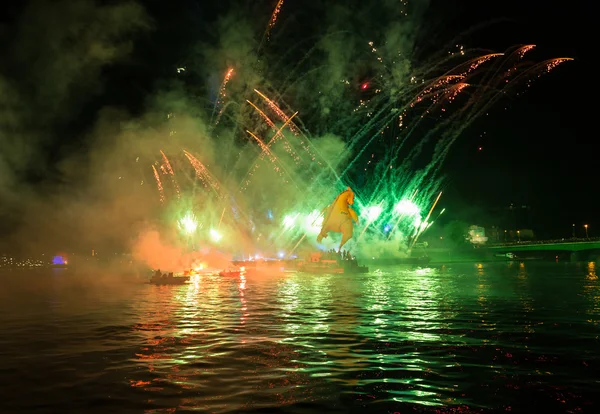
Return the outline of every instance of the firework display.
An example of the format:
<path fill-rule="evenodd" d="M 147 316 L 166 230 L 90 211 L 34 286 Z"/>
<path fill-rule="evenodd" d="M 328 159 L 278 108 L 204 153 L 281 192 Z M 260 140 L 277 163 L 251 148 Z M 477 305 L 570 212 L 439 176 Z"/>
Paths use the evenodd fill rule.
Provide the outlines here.
<path fill-rule="evenodd" d="M 298 64 L 298 70 L 276 75 L 268 82 L 252 76 L 259 68 L 239 66 L 225 69 L 214 105 L 206 116 L 208 128 L 197 137 L 187 136 L 188 115 L 174 112 L 167 117 L 170 133 L 168 145 L 158 151 L 154 163 L 148 167 L 156 182 L 158 201 L 163 205 L 166 222 L 179 229 L 181 237 L 192 250 L 208 245 L 226 251 L 237 257 L 290 257 L 302 247 L 328 249 L 345 244 L 358 255 L 405 254 L 444 210 L 438 207 L 442 194 L 443 177 L 440 168 L 453 144 L 475 120 L 487 114 L 501 99 L 530 85 L 531 81 L 570 59 L 560 58 L 537 62 L 526 60 L 534 45 L 516 46 L 502 53 L 479 53 L 457 45 L 450 54 L 445 50 L 421 63 L 409 58 L 401 51 L 391 52 L 387 45 L 364 40 L 364 53 L 368 75 L 353 81 L 350 73 L 335 73 L 338 77 L 328 91 L 320 91 L 311 69 L 303 67 L 311 62 L 319 69 L 318 58 L 308 52 Z M 335 231 L 328 221 L 331 202 L 347 188 L 351 188 L 358 224 L 324 238 L 328 231 Z M 269 61 L 268 50 L 285 4 L 279 0 L 269 20 L 257 53 L 260 62 Z"/>

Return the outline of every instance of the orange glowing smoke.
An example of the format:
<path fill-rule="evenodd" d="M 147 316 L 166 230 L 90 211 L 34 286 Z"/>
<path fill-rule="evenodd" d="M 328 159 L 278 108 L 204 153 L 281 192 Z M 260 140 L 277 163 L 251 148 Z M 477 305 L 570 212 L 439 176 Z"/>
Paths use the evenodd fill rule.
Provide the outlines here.
<path fill-rule="evenodd" d="M 132 250 L 133 257 L 137 260 L 144 263 L 149 267 L 153 269 L 160 269 L 165 272 L 180 272 L 196 268 L 200 264 L 204 264 L 207 269 L 220 269 L 231 267 L 232 256 L 229 256 L 222 253 L 206 249 L 201 251 L 187 252 L 181 247 L 164 242 L 160 237 L 158 231 L 148 231 L 139 235 Z"/>

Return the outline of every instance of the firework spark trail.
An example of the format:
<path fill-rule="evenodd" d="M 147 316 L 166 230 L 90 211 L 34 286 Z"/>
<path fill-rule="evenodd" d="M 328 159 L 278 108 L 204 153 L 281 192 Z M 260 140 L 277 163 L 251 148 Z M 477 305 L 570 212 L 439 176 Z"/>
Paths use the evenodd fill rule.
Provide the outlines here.
<path fill-rule="evenodd" d="M 391 160 L 387 163 L 387 167 L 383 171 L 383 176 L 378 181 L 373 192 L 372 193 L 374 198 L 378 194 L 380 187 L 387 182 L 385 179 L 388 174 L 394 174 L 391 167 L 394 162 L 399 158 L 399 154 L 423 119 L 421 116 L 417 121 L 405 135 L 396 147 L 389 158 Z M 467 83 L 462 83 L 455 84 L 444 90 L 448 101 L 451 102 L 461 90 L 468 86 Z M 411 159 L 419 153 L 422 149 L 423 145 L 428 139 L 425 137 L 420 144 L 413 148 L 407 157 L 407 159 Z M 438 105 L 434 101 L 425 112 L 428 112 Z M 402 173 L 402 165 L 396 169 L 396 174 Z M 456 78 L 452 79 L 464 79 L 463 75 Z"/>
<path fill-rule="evenodd" d="M 359 143 L 359 138 L 367 131 L 373 128 L 374 124 L 378 124 L 376 132 L 372 134 L 371 138 L 363 145 L 361 149 L 341 173 L 339 177 L 344 177 L 357 161 L 371 143 L 380 135 L 390 122 L 392 118 L 396 118 L 396 114 L 388 115 L 382 118 L 378 117 L 385 112 L 389 112 L 389 108 L 381 108 L 375 117 L 374 117 L 362 127 L 360 131 L 355 135 L 347 147 L 345 152 L 350 153 Z"/>
<path fill-rule="evenodd" d="M 188 159 L 193 167 L 196 173 L 197 178 L 201 179 L 205 184 L 205 186 L 209 185 L 215 192 L 219 198 L 223 198 L 223 194 L 221 192 L 219 183 L 216 179 L 209 171 L 202 162 L 199 161 L 199 160 L 186 150 L 182 150 Z"/>
<path fill-rule="evenodd" d="M 519 70 L 522 66 L 521 62 L 527 53 L 532 50 L 537 46 L 532 44 L 522 46 L 516 49 L 512 52 L 507 60 L 507 63 L 512 63 L 512 66 L 505 70 L 501 79 L 503 82 L 508 83 L 513 75 L 519 75 Z M 499 75 L 503 68 L 499 67 L 493 74 L 488 77 L 488 79 L 490 82 Z"/>
<path fill-rule="evenodd" d="M 252 106 L 259 114 L 267 124 L 270 127 L 274 130 L 277 130 L 276 126 L 272 120 L 260 109 L 252 102 L 250 100 L 246 100 L 246 102 Z"/>
<path fill-rule="evenodd" d="M 293 248 L 291 250 L 289 254 L 288 253 L 288 257 L 292 257 L 290 256 L 294 253 L 296 249 L 304 239 L 305 238 L 307 234 L 305 232 L 303 235 Z"/>
<path fill-rule="evenodd" d="M 295 123 L 290 121 L 290 119 L 281 108 L 265 95 L 256 89 L 253 90 L 266 102 L 268 107 L 286 124 L 292 133 L 296 136 L 300 137 L 300 146 L 309 154 L 310 158 L 314 161 L 320 166 L 322 157 L 317 157 L 313 151 L 311 151 L 311 147 L 315 148 L 309 138 L 306 135 L 302 133 Z M 304 144 L 306 140 L 308 144 Z"/>
<path fill-rule="evenodd" d="M 280 136 L 285 138 L 281 132 L 291 121 L 296 116 L 298 112 L 296 112 L 285 122 L 279 130 L 275 129 L 275 133 L 267 145 L 255 135 L 248 131 L 247 132 L 258 142 L 261 147 L 261 152 L 251 168 L 247 172 L 242 180 L 242 184 L 239 190 L 246 190 L 251 181 L 247 179 L 247 178 L 255 173 L 259 167 L 259 162 L 264 160 L 265 155 L 269 156 L 270 159 L 274 166 L 275 171 L 279 173 L 281 177 L 284 177 L 282 173 L 285 172 L 292 181 L 293 179 L 291 175 L 270 149 L 271 145 L 275 142 L 276 137 Z M 275 125 L 264 113 L 249 101 L 248 101 L 255 109 L 264 115 L 264 119 L 268 120 L 267 124 L 274 127 Z M 293 150 L 287 139 L 284 144 L 284 147 L 290 156 L 293 154 Z M 295 156 L 294 160 L 299 159 L 299 157 Z"/>
<path fill-rule="evenodd" d="M 274 10 L 273 11 L 266 30 L 265 35 L 268 41 L 270 38 L 270 34 L 277 21 L 280 12 L 284 2 L 284 0 L 279 0 L 276 5 Z"/>
<path fill-rule="evenodd" d="M 175 177 L 174 171 L 167 157 L 164 152 L 160 150 L 165 166 L 166 164 L 167 172 L 170 174 L 172 183 L 176 191 L 178 199 L 179 198 L 181 197 L 180 188 L 177 181 Z"/>
<path fill-rule="evenodd" d="M 459 69 L 464 68 L 465 64 L 467 67 L 463 71 L 463 76 L 475 71 L 480 65 L 495 57 L 501 56 L 504 54 L 494 53 L 493 54 L 489 54 L 473 59 L 459 67 Z M 469 84 L 465 82 L 460 82 L 459 84 L 444 91 L 443 95 L 448 102 L 452 102 L 460 92 L 462 92 Z M 519 49 L 520 55 L 523 55 L 526 51 L 531 50 L 531 46 L 528 45 Z M 373 140 L 381 131 L 381 130 L 378 130 L 372 137 Z M 366 125 L 364 129 L 368 129 L 372 128 L 372 125 Z M 461 75 L 449 75 L 457 78 L 461 78 Z M 370 144 L 371 140 L 363 147 L 363 149 Z M 358 158 L 358 156 L 354 158 L 354 163 Z M 423 94 L 419 97 L 419 98 L 423 98 Z M 401 147 L 405 141 L 401 142 Z M 547 67 L 551 67 L 554 65 L 550 65 Z M 452 71 L 456 72 L 456 68 Z M 378 119 L 378 116 L 373 117 Z M 343 174 L 347 173 L 345 170 Z M 426 94 L 429 91 L 425 91 Z M 359 140 L 355 140 L 356 143 Z"/>
<path fill-rule="evenodd" d="M 420 228 L 419 228 L 417 233 L 413 239 L 410 248 L 414 247 L 418 239 L 418 238 L 428 226 L 428 221 L 438 202 L 442 194 L 442 192 L 440 192 L 434 202 L 426 217 L 423 221 L 426 227 Z"/>
<path fill-rule="evenodd" d="M 463 126 L 458 129 L 454 128 L 448 133 L 444 134 L 444 139 L 440 140 L 444 143 L 442 152 L 436 151 L 439 155 L 432 161 L 428 167 L 427 172 L 437 163 L 439 168 L 439 164 L 445 157 L 450 147 L 460 134 L 475 118 L 479 116 L 485 111 L 489 109 L 502 95 L 498 94 L 494 97 L 488 97 L 488 102 L 477 110 L 474 115 L 469 111 L 463 110 L 462 113 L 468 112 L 471 116 L 464 118 L 465 122 L 459 123 Z M 467 82 L 462 82 L 445 91 L 445 96 L 449 102 L 453 101 L 456 96 L 468 86 Z M 502 56 L 502 54 L 491 54 L 479 59 L 474 59 L 470 65 L 469 70 L 473 70 L 484 62 L 496 56 Z M 548 71 L 551 70 L 564 60 L 559 59 L 555 59 L 542 63 L 536 66 L 536 68 L 544 68 Z M 476 106 L 477 101 L 474 97 L 469 103 L 467 108 Z M 445 127 L 452 121 L 457 122 L 454 118 L 444 124 Z M 377 192 L 373 192 L 371 200 L 377 195 Z M 376 137 L 380 131 L 379 129 L 372 138 Z M 358 157 L 353 160 L 356 161 Z M 424 180 L 422 176 L 421 181 Z M 371 142 L 369 141 L 367 145 Z"/>
<path fill-rule="evenodd" d="M 267 145 L 269 147 L 275 142 L 277 138 L 285 136 L 282 134 L 282 130 L 287 126 L 298 113 L 297 110 L 295 113 L 291 115 L 288 119 L 276 132 Z"/>
<path fill-rule="evenodd" d="M 331 166 L 331 164 L 324 159 L 318 152 L 309 138 L 306 134 L 302 133 L 295 123 L 290 121 L 290 117 L 285 114 L 281 108 L 265 95 L 256 89 L 253 90 L 263 98 L 271 110 L 277 114 L 289 127 L 293 134 L 300 137 L 300 146 L 307 152 L 311 159 L 318 166 L 322 167 L 324 162 L 331 172 L 335 174 L 335 170 Z"/>
<path fill-rule="evenodd" d="M 414 104 L 413 100 L 411 100 L 399 109 L 397 107 L 395 112 L 390 110 L 395 107 L 393 102 L 383 107 L 372 117 L 370 121 L 364 124 L 354 136 L 346 150 L 347 152 L 351 152 L 359 143 L 360 139 L 367 131 L 371 130 L 378 124 L 376 132 L 371 137 L 345 169 L 340 175 L 343 178 L 353 165 L 370 145 L 383 131 L 389 124 L 391 120 L 396 118 L 396 113 L 398 112 L 402 113 L 413 106 Z M 440 82 L 440 78 L 437 78 L 429 82 L 424 87 L 420 86 L 413 86 L 410 90 L 414 89 L 415 93 L 409 95 L 417 97 L 416 99 L 423 94 L 423 91 L 433 90 L 432 86 Z M 451 80 L 456 78 L 445 76 L 447 81 Z M 387 113 L 389 115 L 383 115 Z"/>
<path fill-rule="evenodd" d="M 226 90 L 227 85 L 234 73 L 234 69 L 230 68 L 226 73 L 224 77 L 223 81 L 220 87 L 218 96 L 213 109 L 213 113 L 210 119 L 214 118 L 216 110 L 220 108 L 215 119 L 214 124 L 217 125 L 220 121 L 220 119 L 225 109 L 225 108 L 222 104 L 227 95 Z"/>
<path fill-rule="evenodd" d="M 321 66 L 308 70 L 304 73 L 298 77 L 297 71 L 315 52 L 319 50 L 319 45 L 314 45 L 301 59 L 297 61 L 295 67 L 291 70 L 289 72 L 288 76 L 283 80 L 282 85 L 278 90 L 277 100 L 279 100 L 286 95 L 288 91 L 293 85 L 296 82 L 300 79 L 307 77 L 314 73 L 317 73 L 324 68 Z M 287 53 L 282 56 L 282 60 L 286 59 L 290 53 L 295 49 L 289 48 Z M 304 39 L 305 42 L 309 39 Z"/>
<path fill-rule="evenodd" d="M 477 57 L 463 64 L 458 67 L 451 70 L 453 72 L 457 71 L 457 70 L 461 72 L 461 75 L 466 77 L 469 74 L 477 70 L 480 66 L 494 58 L 504 56 L 504 53 L 491 53 L 481 56 Z M 466 69 L 462 69 L 465 65 Z"/>
<path fill-rule="evenodd" d="M 520 59 L 522 59 L 525 55 L 527 53 L 532 50 L 537 46 L 533 44 L 528 44 L 530 45 L 525 45 L 519 48 L 517 51 L 518 54 Z"/>
<path fill-rule="evenodd" d="M 261 152 L 267 155 L 272 163 L 277 164 L 278 163 L 278 159 L 264 142 L 254 134 L 251 132 L 247 130 L 246 132 L 255 139 L 258 143 L 261 149 Z M 280 169 L 276 164 L 275 169 L 276 171 L 280 173 Z"/>
<path fill-rule="evenodd" d="M 275 133 L 269 142 L 269 146 L 277 137 L 286 138 L 282 133 L 283 128 L 288 124 L 288 122 L 284 123 L 284 127 L 283 127 L 278 130 L 274 122 L 260 109 L 252 102 L 248 100 L 246 100 L 259 114 L 261 117 L 267 124 Z M 296 163 L 297 165 L 301 158 L 296 154 L 288 140 L 285 140 L 284 145 L 284 149 L 292 158 Z M 297 112 L 289 119 L 291 120 L 297 113 Z"/>
<path fill-rule="evenodd" d="M 435 160 L 439 164 L 446 157 L 452 145 L 465 129 L 476 119 L 486 112 L 500 99 L 504 96 L 502 90 L 498 91 L 477 108 L 468 111 L 466 116 L 463 121 L 458 123 L 460 126 L 446 133 L 450 139 L 446 140 L 443 147 L 439 152 Z M 536 65 L 517 76 L 509 83 L 512 84 L 535 75 L 539 77 L 549 72 L 562 63 L 573 60 L 570 58 L 556 58 L 547 60 Z"/>
<path fill-rule="evenodd" d="M 467 67 L 465 71 L 463 64 L 452 71 L 458 70 L 464 72 L 460 75 L 446 75 L 452 78 L 435 81 L 427 87 L 425 87 L 422 93 L 417 96 L 416 100 L 418 101 L 422 100 L 425 95 L 429 95 L 431 91 L 441 84 L 447 83 L 449 79 L 464 79 L 467 73 L 472 72 L 483 63 L 494 57 L 502 56 L 503 54 L 494 53 L 476 58 L 466 63 Z M 461 82 L 443 91 L 447 102 L 452 102 L 459 93 L 469 85 L 465 82 Z M 401 141 L 395 152 L 395 156 L 390 158 L 393 160 L 398 157 L 397 155 L 406 142 L 411 132 Z M 376 197 L 379 192 L 379 190 L 385 180 L 379 180 L 372 194 L 370 202 Z M 423 145 L 419 145 L 412 150 L 407 159 L 412 159 L 421 149 Z M 443 151 L 434 161 L 440 161 L 447 153 L 447 151 Z M 530 45 L 519 49 L 520 52 L 522 48 L 524 51 L 531 50 Z M 379 134 L 375 133 L 365 147 L 369 145 L 370 142 Z M 385 170 L 384 174 L 388 174 L 389 168 Z M 429 171 L 433 166 L 432 163 L 427 170 Z M 417 125 L 415 124 L 412 128 L 413 132 Z M 448 143 L 450 144 L 455 141 L 452 140 Z M 429 136 L 433 136 L 433 134 L 428 134 Z M 431 107 L 426 112 L 433 108 Z M 442 124 L 447 126 L 447 123 Z M 426 139 L 422 141 L 428 141 Z"/>
<path fill-rule="evenodd" d="M 406 158 L 408 160 L 414 159 L 417 156 L 422 152 L 424 144 L 430 141 L 430 139 L 438 134 L 438 129 L 446 125 L 446 123 L 451 121 L 446 121 L 435 128 L 422 138 L 420 142 L 411 149 Z M 462 82 L 451 86 L 443 91 L 447 102 L 451 103 L 461 91 L 463 91 L 469 84 Z M 404 139 L 395 151 L 391 161 L 399 157 L 399 153 L 406 143 L 408 138 L 409 138 L 419 125 L 423 117 L 415 123 Z M 436 101 L 430 105 L 425 112 L 428 113 L 443 103 L 442 101 Z M 402 168 L 398 168 L 399 172 L 401 172 Z"/>
<path fill-rule="evenodd" d="M 260 138 L 251 132 L 247 130 L 246 132 L 256 140 L 261 148 L 261 153 L 266 154 L 269 158 L 273 165 L 274 170 L 279 173 L 281 177 L 284 177 L 284 173 L 293 184 L 298 188 L 299 188 L 298 184 L 292 175 L 285 167 L 274 153 L 270 149 L 268 145 L 263 142 Z"/>
<path fill-rule="evenodd" d="M 362 232 L 360 233 L 358 238 L 355 241 L 355 243 L 358 243 L 360 241 L 367 230 L 379 217 L 374 217 L 376 218 L 369 219 L 363 228 Z M 380 208 L 383 203 L 383 200 L 376 206 Z"/>
<path fill-rule="evenodd" d="M 373 199 L 382 195 L 381 187 L 390 185 L 385 179 L 388 173 L 393 174 L 391 170 L 391 164 L 396 159 L 400 149 L 404 146 L 412 132 L 420 121 L 417 122 L 401 142 L 396 151 L 394 151 L 394 156 L 390 157 L 390 161 L 388 168 L 384 169 L 380 179 L 376 183 L 374 191 L 371 192 L 371 196 L 368 204 L 372 203 Z M 436 96 L 444 95 L 448 102 L 453 101 L 457 94 L 465 88 L 467 84 L 462 82 L 451 86 L 436 93 Z M 428 94 L 435 88 L 449 83 L 449 80 L 464 79 L 465 74 L 461 75 L 445 75 L 448 77 L 433 82 L 429 87 L 425 87 L 425 94 Z M 468 69 L 473 70 L 482 63 L 488 60 L 492 57 L 498 56 L 498 54 L 491 54 L 479 59 L 473 59 L 469 64 Z M 422 144 L 416 147 L 406 159 L 411 159 L 416 153 L 421 152 Z M 423 185 L 424 177 L 423 175 L 420 180 L 412 183 L 412 185 Z M 436 186 L 430 184 L 428 193 L 435 193 Z M 396 189 L 387 188 L 385 194 L 394 194 Z M 396 186 L 402 186 L 402 180 L 390 180 L 396 183 Z M 395 171 L 396 175 L 403 173 L 402 166 Z M 437 103 L 434 99 L 434 103 L 424 113 L 428 113 Z M 420 101 L 424 94 L 422 93 L 415 98 Z M 408 185 L 410 179 L 405 181 L 404 185 Z M 399 222 L 397 222 L 395 228 Z"/>
<path fill-rule="evenodd" d="M 508 76 L 517 71 L 518 67 L 517 66 L 519 61 L 520 61 L 525 57 L 527 53 L 533 50 L 537 46 L 533 44 L 528 44 L 530 45 L 525 45 L 517 48 L 513 51 L 507 61 L 510 62 L 516 61 L 513 65 L 507 72 L 504 77 Z"/>
<path fill-rule="evenodd" d="M 287 122 L 289 117 L 281 110 L 277 104 L 276 104 L 270 99 L 262 93 L 256 89 L 253 90 L 266 102 L 270 109 L 278 115 L 282 121 Z M 297 137 L 301 133 L 297 126 L 293 122 L 289 122 L 289 128 Z"/>
<path fill-rule="evenodd" d="M 159 193 L 159 199 L 162 204 L 165 200 L 164 191 L 160 178 L 159 174 L 154 165 L 152 165 L 153 173 L 156 180 Z"/>
<path fill-rule="evenodd" d="M 489 85 L 493 84 L 500 85 L 501 82 L 507 83 L 511 80 L 509 79 L 513 74 L 517 74 L 522 65 L 520 62 L 527 52 L 534 49 L 535 45 L 527 45 L 515 49 L 511 51 L 509 50 L 503 54 L 507 57 L 496 65 L 495 70 L 491 70 L 484 74 L 483 78 L 479 83 L 483 85 Z M 501 72 L 504 75 L 500 76 Z"/>
<path fill-rule="evenodd" d="M 431 82 L 431 84 L 420 93 L 410 102 L 409 106 L 412 107 L 424 100 L 424 99 L 434 95 L 434 93 L 437 93 L 440 88 L 449 86 L 450 82 L 455 81 L 464 80 L 466 76 L 461 74 L 462 75 L 445 75 Z"/>

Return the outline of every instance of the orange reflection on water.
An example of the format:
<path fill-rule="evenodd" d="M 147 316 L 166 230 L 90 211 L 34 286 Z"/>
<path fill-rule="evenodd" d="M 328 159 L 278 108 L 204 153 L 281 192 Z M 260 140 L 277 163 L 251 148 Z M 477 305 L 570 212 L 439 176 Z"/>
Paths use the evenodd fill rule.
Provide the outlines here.
<path fill-rule="evenodd" d="M 216 405 L 231 406 L 233 411 L 259 407 L 265 401 L 258 401 L 255 395 L 266 386 L 272 396 L 267 405 L 287 405 L 312 400 L 313 388 L 307 386 L 315 383 L 311 371 L 303 370 L 303 350 L 292 344 L 279 341 L 286 336 L 281 330 L 274 330 L 272 325 L 264 322 L 264 314 L 270 311 L 263 301 L 249 302 L 247 290 L 251 286 L 253 296 L 266 297 L 262 291 L 278 280 L 254 271 L 230 277 L 205 274 L 194 275 L 186 285 L 168 286 L 163 289 L 149 286 L 144 304 L 149 311 L 139 313 L 144 319 L 133 328 L 144 337 L 143 344 L 135 355 L 135 361 L 142 369 L 134 378 L 128 379 L 130 386 L 151 394 L 149 402 L 165 405 L 170 409 L 207 411 Z M 309 295 L 316 305 L 322 298 L 318 295 Z M 231 401 L 231 394 L 241 394 L 237 401 Z M 234 371 L 237 382 L 227 381 Z M 243 360 L 233 356 L 239 354 L 248 356 Z M 264 378 L 263 372 L 270 372 L 269 378 Z M 249 315 L 257 313 L 256 320 Z"/>
<path fill-rule="evenodd" d="M 247 311 L 248 310 L 247 303 L 245 296 L 246 284 L 246 277 L 243 272 L 240 275 L 240 279 L 238 287 L 239 291 L 241 306 L 240 311 L 240 325 L 245 325 L 246 320 L 249 315 Z M 242 341 L 243 344 L 246 341 Z"/>
<path fill-rule="evenodd" d="M 591 306 L 585 313 L 595 316 L 591 319 L 587 319 L 589 323 L 599 324 L 598 315 L 600 312 L 600 287 L 598 277 L 596 271 L 596 262 L 589 262 L 587 266 L 586 280 L 584 286 L 584 292 L 589 301 Z"/>
<path fill-rule="evenodd" d="M 597 280 L 598 278 L 597 274 L 596 273 L 596 263 L 594 262 L 589 262 L 587 268 L 587 279 L 590 280 Z"/>

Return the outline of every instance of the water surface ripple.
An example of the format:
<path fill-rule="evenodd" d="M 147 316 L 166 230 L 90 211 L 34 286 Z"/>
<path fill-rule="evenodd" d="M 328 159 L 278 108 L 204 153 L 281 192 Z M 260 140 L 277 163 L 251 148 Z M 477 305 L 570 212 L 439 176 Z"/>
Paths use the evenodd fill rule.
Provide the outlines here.
<path fill-rule="evenodd" d="M 354 276 L 265 273 L 235 277 L 201 276 L 188 285 L 160 287 L 142 284 L 140 279 L 110 275 L 77 274 L 73 269 L 42 272 L 0 272 L 0 368 L 2 412 L 62 413 L 285 412 L 403 412 L 461 413 L 501 411 L 559 413 L 597 412 L 599 355 L 600 287 L 594 263 L 568 264 L 559 263 L 513 262 L 498 264 L 465 264 L 427 268 L 393 267 L 373 269 L 370 274 Z"/>

